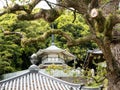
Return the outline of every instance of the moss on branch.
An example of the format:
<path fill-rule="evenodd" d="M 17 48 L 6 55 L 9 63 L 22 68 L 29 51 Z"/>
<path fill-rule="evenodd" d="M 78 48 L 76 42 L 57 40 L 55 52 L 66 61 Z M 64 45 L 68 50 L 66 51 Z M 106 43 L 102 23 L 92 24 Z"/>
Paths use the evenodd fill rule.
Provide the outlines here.
<path fill-rule="evenodd" d="M 0 17 L 1 16 L 7 13 L 15 13 L 17 11 L 24 11 L 28 14 L 30 14 L 35 6 L 42 0 L 31 0 L 33 1 L 29 3 L 24 5 L 15 4 L 14 6 L 10 7 L 5 7 L 5 10 L 4 11 L 0 13 Z"/>
<path fill-rule="evenodd" d="M 33 43 L 40 41 L 38 42 L 43 42 L 52 34 L 56 34 L 60 35 L 60 36 L 65 38 L 67 42 L 68 47 L 69 46 L 73 46 L 78 45 L 82 43 L 84 43 L 88 41 L 96 39 L 95 38 L 95 36 L 94 35 L 90 35 L 76 39 L 75 39 L 69 34 L 68 33 L 61 30 L 50 30 L 46 32 L 42 35 L 36 38 L 28 38 L 30 39 L 25 38 L 21 40 L 21 45 L 23 46 Z"/>
<path fill-rule="evenodd" d="M 112 38 L 112 31 L 115 24 L 113 21 L 114 19 L 114 15 L 111 14 L 106 18 L 105 27 L 104 33 L 105 37 L 109 37 L 109 39 Z"/>
<path fill-rule="evenodd" d="M 21 45 L 24 46 L 30 43 L 33 43 L 39 41 L 39 42 L 43 42 L 52 34 L 57 34 L 62 36 L 60 37 L 64 37 L 66 39 L 68 47 L 69 46 L 73 46 L 78 45 L 82 43 L 84 43 L 88 41 L 94 40 L 96 37 L 94 35 L 90 35 L 83 37 L 81 37 L 77 39 L 75 39 L 70 35 L 68 33 L 61 30 L 50 30 L 48 31 L 44 33 L 42 33 L 44 34 L 36 38 L 25 39 L 27 38 L 21 40 Z"/>
<path fill-rule="evenodd" d="M 58 18 L 61 14 L 61 11 L 60 13 L 61 9 L 60 11 L 56 9 L 52 9 L 48 10 L 41 9 L 40 12 L 32 14 L 24 14 L 18 15 L 18 19 L 21 20 L 33 20 L 37 19 L 42 18 L 46 21 L 51 23 L 52 22 Z"/>
<path fill-rule="evenodd" d="M 91 10 L 91 16 L 95 21 L 94 25 L 95 24 L 96 31 L 100 32 L 101 34 L 104 30 L 105 18 L 102 14 L 102 11 L 94 8 L 94 9 Z"/>
<path fill-rule="evenodd" d="M 95 40 L 96 36 L 91 34 L 88 35 L 83 37 L 81 37 L 77 39 L 75 39 L 71 42 L 67 42 L 67 45 L 70 46 L 74 46 L 79 45 L 86 42 L 93 40 Z"/>
<path fill-rule="evenodd" d="M 44 42 L 51 34 L 57 34 L 62 36 L 66 38 L 65 39 L 68 41 L 66 42 L 72 42 L 73 40 L 73 38 L 67 33 L 61 30 L 48 30 L 47 32 L 43 33 L 44 34 L 36 38 L 25 39 L 21 40 L 21 45 L 27 45 L 31 43 L 34 43 L 38 41 L 40 42 Z"/>

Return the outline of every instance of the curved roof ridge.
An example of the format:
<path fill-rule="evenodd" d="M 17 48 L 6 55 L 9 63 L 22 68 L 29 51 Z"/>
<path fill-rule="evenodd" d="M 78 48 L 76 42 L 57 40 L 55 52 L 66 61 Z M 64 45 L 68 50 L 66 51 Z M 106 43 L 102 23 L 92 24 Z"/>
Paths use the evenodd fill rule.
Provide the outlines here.
<path fill-rule="evenodd" d="M 54 44 L 53 44 L 51 45 L 45 49 L 42 50 L 47 51 L 52 51 L 57 50 L 55 51 L 61 52 L 65 50 L 58 47 Z"/>
<path fill-rule="evenodd" d="M 29 74 L 30 72 L 28 69 L 27 71 L 23 73 L 16 76 L 11 77 L 7 79 L 3 80 L 0 81 L 0 85 L 2 83 L 4 83 L 8 81 L 16 79 L 25 75 Z"/>
<path fill-rule="evenodd" d="M 78 89 L 82 86 L 79 84 L 80 85 L 76 84 L 68 83 L 68 82 L 60 80 L 61 79 L 56 79 L 56 78 L 49 75 L 47 75 L 39 71 L 37 73 L 35 70 L 35 73 L 32 69 L 32 71 L 30 70 L 25 73 L 21 75 L 17 76 L 14 77 L 6 80 L 1 81 L 0 83 L 0 87 L 2 90 L 6 89 L 4 90 L 9 90 L 13 89 L 17 90 L 21 89 L 20 90 L 24 88 L 24 90 L 28 90 L 28 88 L 31 90 L 48 90 L 45 88 L 51 88 L 53 90 L 53 89 L 58 90 L 58 89 L 60 90 L 64 90 L 72 88 L 77 89 Z"/>
<path fill-rule="evenodd" d="M 74 58 L 76 58 L 73 54 L 64 49 L 58 47 L 54 44 L 53 44 L 48 47 L 44 49 L 39 49 L 37 53 L 36 53 L 38 56 L 42 54 L 43 53 L 52 53 L 50 52 L 55 53 L 62 53 L 67 56 Z"/>
<path fill-rule="evenodd" d="M 36 70 L 34 71 L 35 70 L 30 71 L 32 70 L 26 70 L 28 71 L 23 74 L 16 76 L 12 78 L 8 78 L 10 79 L 0 81 L 0 90 L 24 90 L 22 89 L 27 90 L 50 90 L 48 89 L 53 90 L 78 90 L 82 89 L 89 90 L 102 90 L 102 87 L 91 88 L 87 87 L 86 87 L 82 84 L 78 84 L 70 83 L 66 81 L 61 80 L 54 77 L 41 72 L 40 71 L 36 72 Z"/>
<path fill-rule="evenodd" d="M 83 83 L 79 84 L 72 83 L 65 81 L 62 80 L 54 77 L 55 76 L 51 76 L 42 72 L 39 71 L 40 74 L 47 77 L 51 79 L 59 82 L 62 83 L 75 87 L 81 87 L 79 86 L 83 85 Z"/>

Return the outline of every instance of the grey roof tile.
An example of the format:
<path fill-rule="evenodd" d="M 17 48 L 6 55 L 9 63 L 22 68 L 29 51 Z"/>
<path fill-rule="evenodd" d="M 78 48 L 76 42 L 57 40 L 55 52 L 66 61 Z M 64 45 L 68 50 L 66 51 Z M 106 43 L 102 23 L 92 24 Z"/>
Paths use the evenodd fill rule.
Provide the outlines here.
<path fill-rule="evenodd" d="M 56 78 L 47 74 L 41 72 L 37 69 L 35 68 L 38 68 L 34 66 L 36 65 L 33 65 L 29 68 L 30 69 L 20 75 L 16 76 L 13 77 L 5 80 L 0 81 L 0 90 L 80 90 L 80 87 L 81 88 L 81 90 L 101 90 L 98 86 L 98 88 L 86 88 L 84 85 L 82 88 L 81 87 L 83 85 L 77 84 L 75 84 L 64 81 Z"/>

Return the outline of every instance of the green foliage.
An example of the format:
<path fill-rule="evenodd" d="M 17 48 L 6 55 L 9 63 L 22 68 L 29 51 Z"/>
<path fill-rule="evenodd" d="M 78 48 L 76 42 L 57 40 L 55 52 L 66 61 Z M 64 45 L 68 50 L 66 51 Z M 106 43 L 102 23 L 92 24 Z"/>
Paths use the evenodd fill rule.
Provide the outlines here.
<path fill-rule="evenodd" d="M 1 69 L 0 74 L 2 74 L 15 71 L 28 68 L 30 65 L 29 57 L 34 53 L 38 51 L 37 50 L 41 48 L 45 48 L 46 47 L 45 44 L 49 42 L 47 40 L 43 43 L 35 42 L 37 43 L 29 44 L 29 45 L 25 47 L 21 47 L 21 41 L 20 37 L 14 34 L 12 35 L 6 35 L 5 37 L 0 27 L 0 55 L 1 59 L 0 57 L 0 62 L 5 62 L 9 64 L 4 65 L 4 63 L 1 63 L 0 66 L 0 68 L 1 66 L 0 71 Z M 30 21 L 21 21 L 17 20 L 16 15 L 12 14 L 6 14 L 1 17 L 0 18 L 0 25 L 3 29 L 4 27 L 4 31 L 17 32 L 21 32 L 23 34 L 28 38 L 34 38 L 44 33 L 46 30 L 50 29 L 49 24 L 42 20 L 34 21 L 28 22 Z M 6 69 L 7 68 L 9 69 Z"/>
<path fill-rule="evenodd" d="M 0 66 L 0 70 L 2 70 L 0 73 L 1 74 L 16 71 L 14 70 L 18 70 L 16 69 L 21 67 L 18 66 L 23 62 L 20 63 L 19 59 L 17 62 L 16 60 L 20 58 L 21 52 L 19 49 L 20 47 L 15 44 L 11 41 L 9 41 L 8 37 L 5 37 L 1 39 L 0 42 L 1 42 L 0 45 L 1 48 L 0 49 L 1 53 L 0 51 L 0 63 L 1 61 Z"/>
<path fill-rule="evenodd" d="M 8 59 L 0 56 L 0 75 L 4 73 L 13 72 L 14 70 L 14 68 L 10 66 L 10 64 L 8 60 L 6 60 Z"/>
<path fill-rule="evenodd" d="M 89 69 L 82 72 L 80 73 L 82 73 L 82 77 L 86 79 L 87 79 L 87 81 L 86 85 L 91 86 L 96 86 L 103 85 L 107 85 L 107 81 L 106 74 L 107 74 L 106 69 L 105 62 L 101 63 L 100 62 L 97 66 L 97 70 L 98 71 L 94 72 L 93 71 Z"/>
<path fill-rule="evenodd" d="M 85 36 L 91 32 L 89 32 L 89 28 L 85 23 L 85 21 L 82 16 L 77 14 L 77 16 L 75 21 L 73 24 L 72 22 L 74 18 L 73 15 L 74 14 L 69 11 L 66 11 L 65 14 L 61 15 L 54 23 L 55 24 L 55 28 L 56 28 L 60 29 L 59 28 L 65 31 L 66 32 L 70 33 L 70 35 L 72 35 L 75 39 Z M 84 45 L 75 46 L 67 48 L 69 47 L 66 46 L 66 42 L 65 38 L 61 38 L 61 36 L 56 35 L 56 40 L 58 47 L 60 44 L 60 46 L 70 50 L 70 52 L 71 52 L 79 58 L 77 59 L 81 59 L 79 60 L 85 59 L 86 55 L 86 52 L 88 49 L 92 49 L 97 47 L 97 45 L 91 42 L 88 42 L 84 43 Z"/>
<path fill-rule="evenodd" d="M 107 3 L 111 0 L 101 0 L 102 3 Z"/>
<path fill-rule="evenodd" d="M 63 70 L 65 68 L 60 65 L 51 64 L 53 65 L 49 65 L 46 69 L 47 72 L 52 75 L 53 74 L 52 71 L 55 70 Z"/>
<path fill-rule="evenodd" d="M 72 77 L 76 77 L 77 73 L 78 72 L 70 72 L 75 69 L 73 69 L 73 68 L 68 66 L 64 66 L 52 64 L 53 65 L 49 65 L 46 69 L 46 70 L 49 74 L 53 74 L 52 71 L 59 70 L 63 71 L 64 73 L 71 74 L 74 76 Z"/>
<path fill-rule="evenodd" d="M 31 55 L 41 49 L 45 48 L 49 46 L 51 42 L 51 36 L 48 38 L 43 42 L 33 42 L 28 45 L 24 47 L 21 47 L 21 40 L 19 36 L 15 35 L 16 34 L 4 36 L 3 32 L 0 29 L 0 52 L 1 61 L 7 61 L 5 62 L 9 63 L 9 67 L 11 67 L 14 69 L 9 69 L 9 72 L 28 68 L 30 64 L 29 58 L 30 56 Z M 16 32 L 20 32 L 28 38 L 36 38 L 38 37 L 48 30 L 50 30 L 51 29 L 50 24 L 41 19 L 40 20 L 30 21 L 21 21 L 17 20 L 16 15 L 12 14 L 6 14 L 0 17 L 0 26 L 4 28 L 6 32 L 7 31 Z M 73 37 L 77 39 L 78 38 L 87 35 L 89 32 L 89 28 L 85 23 L 84 18 L 83 20 L 82 16 L 77 14 L 77 17 L 74 23 L 72 23 L 73 19 L 74 19 L 73 15 L 74 14 L 69 11 L 66 11 L 65 13 L 54 22 L 54 28 L 57 29 L 61 29 L 73 36 Z M 80 59 L 84 59 L 85 58 L 87 49 L 90 49 L 96 47 L 96 46 L 93 42 L 93 44 L 90 42 L 83 45 L 71 47 L 69 48 L 67 47 L 65 38 L 60 36 L 61 35 L 55 35 L 55 42 L 57 46 L 63 48 L 67 49 L 74 54 Z M 3 73 L 7 73 L 5 72 L 0 72 Z M 6 70 L 5 68 L 4 70 Z"/>
<path fill-rule="evenodd" d="M 0 24 L 3 28 L 4 27 L 5 30 L 9 30 L 7 29 L 11 30 L 12 27 L 10 26 L 13 25 L 16 23 L 17 23 L 17 19 L 15 15 L 13 14 L 6 14 L 4 15 L 0 18 Z M 8 24 L 8 22 L 9 22 L 9 23 Z"/>

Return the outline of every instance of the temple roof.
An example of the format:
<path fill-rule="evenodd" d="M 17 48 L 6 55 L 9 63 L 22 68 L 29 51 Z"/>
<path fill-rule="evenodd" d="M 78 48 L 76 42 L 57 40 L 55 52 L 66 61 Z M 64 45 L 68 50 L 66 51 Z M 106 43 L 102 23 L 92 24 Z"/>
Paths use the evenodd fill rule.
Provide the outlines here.
<path fill-rule="evenodd" d="M 85 60 L 84 60 L 84 68 L 88 68 L 88 67 L 91 68 L 92 65 L 92 69 L 94 67 L 95 64 L 94 63 L 101 63 L 101 62 L 104 62 L 103 64 L 106 63 L 104 62 L 105 60 L 102 50 L 99 49 L 89 50 L 87 51 L 87 54 Z M 102 66 L 106 66 L 106 65 L 103 65 L 101 64 Z M 95 62 L 93 63 L 93 62 Z"/>
<path fill-rule="evenodd" d="M 87 51 L 88 53 L 97 54 L 103 54 L 101 50 L 97 49 L 93 50 L 89 50 Z"/>
<path fill-rule="evenodd" d="M 62 49 L 58 47 L 53 43 L 52 44 L 52 45 L 45 49 L 41 49 L 36 53 L 38 57 L 39 56 L 43 54 L 48 54 L 53 53 L 60 54 L 60 53 L 72 59 L 73 59 L 77 58 L 72 54 L 70 53 L 66 50 Z"/>
<path fill-rule="evenodd" d="M 91 88 L 89 88 L 82 85 L 84 84 L 75 84 L 71 83 L 61 80 L 49 75 L 43 73 L 39 71 L 39 68 L 35 65 L 31 65 L 30 68 L 20 75 L 16 76 L 13 77 L 5 80 L 0 81 L 0 90 L 101 90 L 101 87 Z"/>
<path fill-rule="evenodd" d="M 78 87 L 82 86 L 78 84 L 72 84 L 61 80 L 48 75 L 43 73 L 36 69 L 39 69 L 34 65 L 32 65 L 27 71 L 18 76 L 16 76 L 12 78 L 6 80 L 0 81 L 0 90 L 10 90 L 8 89 L 13 90 L 70 90 L 71 87 L 76 90 L 80 88 Z"/>
<path fill-rule="evenodd" d="M 42 51 L 47 52 L 63 52 L 64 50 L 60 48 L 59 48 L 54 44 L 53 44 L 47 48 Z"/>

